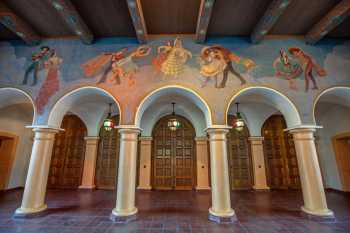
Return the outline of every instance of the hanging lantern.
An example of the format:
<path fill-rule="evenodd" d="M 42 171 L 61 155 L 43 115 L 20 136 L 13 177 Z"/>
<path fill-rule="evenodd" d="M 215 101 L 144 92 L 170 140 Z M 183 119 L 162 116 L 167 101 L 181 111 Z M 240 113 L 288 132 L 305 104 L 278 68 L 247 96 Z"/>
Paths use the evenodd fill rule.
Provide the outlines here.
<path fill-rule="evenodd" d="M 170 118 L 168 122 L 168 127 L 171 131 L 175 131 L 179 128 L 181 127 L 181 123 L 179 122 L 175 116 L 175 110 L 174 112 L 175 103 L 172 103 L 173 107 L 173 111 L 172 114 L 173 118 Z"/>
<path fill-rule="evenodd" d="M 236 129 L 238 131 L 242 131 L 244 129 L 245 125 L 245 123 L 239 111 L 238 110 L 239 103 L 236 103 L 237 108 L 236 113 L 236 117 L 234 119 L 232 124 L 234 129 Z"/>
<path fill-rule="evenodd" d="M 104 120 L 103 125 L 104 129 L 107 131 L 112 131 L 110 130 L 114 129 L 114 123 L 111 116 L 111 105 L 112 105 L 110 102 L 109 107 L 109 112 L 107 118 Z"/>

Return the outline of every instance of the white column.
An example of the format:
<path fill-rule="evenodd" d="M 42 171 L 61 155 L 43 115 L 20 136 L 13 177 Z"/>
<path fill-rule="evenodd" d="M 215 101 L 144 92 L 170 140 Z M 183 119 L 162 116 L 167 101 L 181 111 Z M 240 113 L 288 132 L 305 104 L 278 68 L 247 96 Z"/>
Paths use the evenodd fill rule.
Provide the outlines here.
<path fill-rule="evenodd" d="M 249 137 L 248 139 L 250 142 L 252 159 L 252 163 L 254 178 L 254 184 L 253 189 L 258 190 L 269 190 L 269 188 L 267 185 L 266 171 L 264 155 L 263 144 L 263 137 L 255 136 L 253 137 Z"/>
<path fill-rule="evenodd" d="M 316 150 L 314 140 L 314 133 L 315 129 L 311 128 L 300 128 L 289 130 L 293 135 L 298 163 L 299 170 L 299 174 L 301 182 L 304 204 L 301 208 L 304 213 L 311 217 L 334 218 L 334 215 L 332 211 L 328 209 L 325 194 Z"/>
<path fill-rule="evenodd" d="M 195 138 L 196 146 L 196 159 L 197 177 L 197 181 L 196 190 L 208 190 L 210 189 L 209 182 L 209 166 L 208 159 L 209 161 L 208 154 L 208 141 L 207 137 L 197 137 Z"/>
<path fill-rule="evenodd" d="M 212 201 L 212 206 L 209 210 L 209 220 L 211 220 L 219 223 L 226 222 L 232 222 L 236 220 L 235 212 L 231 207 L 230 193 L 229 174 L 228 166 L 227 143 L 226 135 L 229 131 L 230 127 L 226 126 L 215 126 L 217 127 L 208 128 L 207 133 L 209 134 L 210 150 L 211 179 Z"/>
<path fill-rule="evenodd" d="M 36 214 L 43 211 L 48 208 L 45 203 L 45 199 L 47 183 L 50 166 L 52 151 L 54 143 L 55 135 L 58 131 L 57 129 L 47 128 L 32 128 L 35 134 L 29 166 L 22 201 L 21 207 L 17 209 L 15 213 L 15 217 L 24 217 L 30 215 Z"/>
<path fill-rule="evenodd" d="M 138 189 L 145 190 L 151 190 L 151 164 L 152 144 L 152 137 L 140 137 L 139 141 L 140 141 L 140 156 L 139 177 L 139 182 Z"/>
<path fill-rule="evenodd" d="M 78 187 L 81 189 L 93 189 L 96 187 L 95 184 L 95 180 L 96 162 L 97 158 L 98 148 L 99 137 L 93 136 L 89 136 L 84 138 L 85 140 L 85 154 L 83 171 L 82 182 L 80 186 Z"/>
<path fill-rule="evenodd" d="M 132 220 L 136 219 L 137 208 L 135 206 L 135 186 L 136 180 L 137 158 L 138 136 L 141 131 L 140 129 L 134 126 L 125 126 L 122 125 L 118 127 L 120 135 L 120 147 L 119 162 L 118 175 L 117 194 L 116 207 L 112 211 L 111 216 L 111 220 L 120 223 L 126 223 Z"/>

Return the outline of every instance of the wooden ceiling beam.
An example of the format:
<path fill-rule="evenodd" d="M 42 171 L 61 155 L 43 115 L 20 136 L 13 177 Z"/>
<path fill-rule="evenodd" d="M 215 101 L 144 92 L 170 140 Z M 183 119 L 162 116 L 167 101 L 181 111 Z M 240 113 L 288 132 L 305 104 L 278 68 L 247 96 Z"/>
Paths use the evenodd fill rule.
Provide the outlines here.
<path fill-rule="evenodd" d="M 201 0 L 201 4 L 200 6 L 198 18 L 197 22 L 196 35 L 196 39 L 197 43 L 203 43 L 205 42 L 208 28 L 214 3 L 215 3 L 215 0 Z"/>
<path fill-rule="evenodd" d="M 0 23 L 1 23 L 10 30 L 26 42 L 27 44 L 32 45 L 37 45 L 40 43 L 41 39 L 39 35 L 22 19 L 18 16 L 9 8 L 1 1 L 0 2 Z"/>
<path fill-rule="evenodd" d="M 91 44 L 93 41 L 94 37 L 90 30 L 83 20 L 74 6 L 71 2 L 70 0 L 47 0 L 56 10 L 69 27 L 85 44 Z"/>
<path fill-rule="evenodd" d="M 265 36 L 271 29 L 275 24 L 280 17 L 285 11 L 289 5 L 292 1 L 293 0 L 273 0 L 269 5 L 263 16 L 255 27 L 251 35 L 251 39 L 252 43 L 257 43 L 263 40 Z"/>
<path fill-rule="evenodd" d="M 147 43 L 147 30 L 143 14 L 142 6 L 140 0 L 127 0 L 127 3 L 131 18 L 132 18 L 133 25 L 135 29 L 135 30 L 139 43 L 144 44 L 142 43 Z"/>
<path fill-rule="evenodd" d="M 315 44 L 331 31 L 344 21 L 350 14 L 350 0 L 344 0 L 339 3 L 329 12 L 316 24 L 314 25 L 310 31 L 306 34 L 305 39 L 306 43 L 311 44 Z"/>

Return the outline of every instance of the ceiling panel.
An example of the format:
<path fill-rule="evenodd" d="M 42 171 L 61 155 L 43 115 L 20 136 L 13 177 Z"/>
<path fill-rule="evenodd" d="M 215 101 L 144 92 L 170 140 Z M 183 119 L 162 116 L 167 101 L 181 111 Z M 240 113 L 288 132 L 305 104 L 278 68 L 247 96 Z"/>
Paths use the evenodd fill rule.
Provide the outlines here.
<path fill-rule="evenodd" d="M 307 33 L 316 23 L 320 21 L 323 16 L 332 9 L 335 5 L 342 0 L 293 0 L 285 12 L 280 18 L 275 25 L 271 30 L 269 34 L 284 35 L 303 35 Z"/>
<path fill-rule="evenodd" d="M 211 20 L 209 24 L 208 33 L 210 35 L 236 35 L 240 36 L 245 35 L 250 35 L 254 27 L 260 18 L 262 17 L 270 2 L 270 0 L 229 0 L 231 1 L 223 0 L 216 0 L 213 9 Z"/>
<path fill-rule="evenodd" d="M 196 27 L 200 4 L 201 0 L 141 0 L 144 16 L 148 33 L 151 34 L 194 34 L 196 30 Z"/>
<path fill-rule="evenodd" d="M 73 35 L 73 34 L 67 27 L 65 23 L 61 18 L 53 7 L 45 0 L 4 0 L 5 3 L 18 15 L 24 20 L 39 34 L 44 37 L 61 37 Z"/>
<path fill-rule="evenodd" d="M 71 0 L 80 14 L 83 19 L 95 36 L 100 37 L 123 36 L 136 36 L 135 32 L 129 12 L 126 1 L 127 0 Z"/>

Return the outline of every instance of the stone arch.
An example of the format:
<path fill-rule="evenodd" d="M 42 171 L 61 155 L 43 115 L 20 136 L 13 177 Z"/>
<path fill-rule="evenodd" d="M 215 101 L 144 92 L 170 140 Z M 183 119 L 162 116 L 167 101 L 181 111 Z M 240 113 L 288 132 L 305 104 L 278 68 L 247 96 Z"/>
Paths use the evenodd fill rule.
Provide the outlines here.
<path fill-rule="evenodd" d="M 112 110 L 114 114 L 115 113 L 119 114 L 119 123 L 121 120 L 121 110 L 120 105 L 116 98 L 111 94 L 105 90 L 101 88 L 89 86 L 78 88 L 67 93 L 63 96 L 55 103 L 50 112 L 48 118 L 47 123 L 49 127 L 59 128 L 63 118 L 65 114 L 69 111 L 79 116 L 83 121 L 85 123 L 88 130 L 88 134 L 91 136 L 97 136 L 101 125 L 108 112 L 108 103 L 113 103 L 116 107 Z M 89 111 L 94 108 L 94 111 Z"/>
<path fill-rule="evenodd" d="M 250 111 L 244 111 L 246 117 L 248 121 L 248 125 L 252 136 L 260 136 L 258 135 L 253 135 L 259 133 L 262 125 L 265 120 L 274 113 L 279 112 L 283 115 L 286 120 L 288 128 L 292 128 L 298 126 L 302 124 L 300 115 L 298 110 L 294 103 L 286 96 L 280 92 L 271 88 L 267 87 L 248 87 L 239 91 L 239 92 L 232 96 L 226 108 L 226 124 L 228 124 L 227 119 L 228 114 L 232 111 L 233 106 L 235 102 L 241 102 L 241 109 L 244 108 L 244 105 L 250 106 Z M 254 118 L 259 120 L 254 122 Z M 261 106 L 266 106 L 262 108 Z"/>
<path fill-rule="evenodd" d="M 160 99 L 170 98 L 168 96 L 174 96 L 178 97 L 180 101 L 185 101 L 200 110 L 204 117 L 207 128 L 212 125 L 212 113 L 210 108 L 206 101 L 202 98 L 199 94 L 192 90 L 181 86 L 175 85 L 171 86 L 166 86 L 155 90 L 148 94 L 140 103 L 137 108 L 134 122 L 137 127 L 140 127 L 142 118 L 145 112 L 149 107 L 153 105 Z M 169 99 L 167 104 L 171 104 L 171 100 Z"/>

